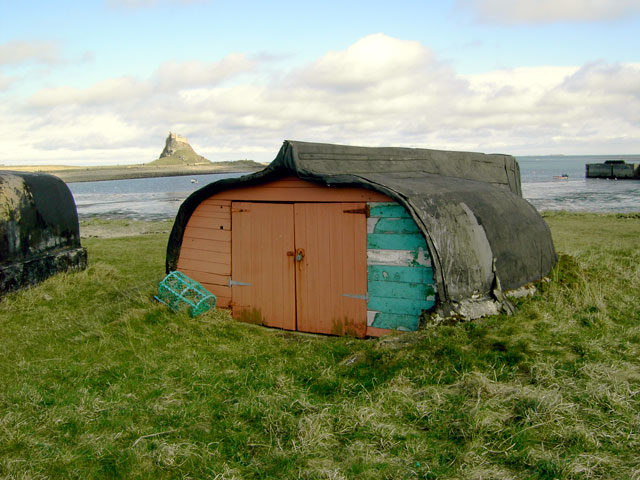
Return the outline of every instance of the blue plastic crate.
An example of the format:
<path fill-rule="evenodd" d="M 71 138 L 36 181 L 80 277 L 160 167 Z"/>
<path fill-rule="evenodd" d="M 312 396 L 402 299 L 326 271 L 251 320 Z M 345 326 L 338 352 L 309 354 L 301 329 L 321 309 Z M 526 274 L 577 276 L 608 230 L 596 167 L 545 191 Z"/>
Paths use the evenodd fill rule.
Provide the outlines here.
<path fill-rule="evenodd" d="M 165 304 L 175 312 L 186 305 L 190 308 L 190 313 L 193 318 L 216 306 L 216 297 L 210 292 L 205 289 L 201 284 L 178 271 L 171 272 L 159 283 L 158 294 L 155 298 L 159 301 Z"/>

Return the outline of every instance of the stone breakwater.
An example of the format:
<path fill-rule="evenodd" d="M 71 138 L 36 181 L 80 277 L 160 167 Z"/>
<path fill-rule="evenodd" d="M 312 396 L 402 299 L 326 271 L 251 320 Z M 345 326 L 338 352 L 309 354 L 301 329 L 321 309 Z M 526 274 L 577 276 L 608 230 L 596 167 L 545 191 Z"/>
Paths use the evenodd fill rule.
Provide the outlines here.
<path fill-rule="evenodd" d="M 594 163 L 586 164 L 586 170 L 585 174 L 586 178 L 626 179 L 640 179 L 640 164 L 627 163 L 623 160 L 608 160 L 603 163 Z"/>

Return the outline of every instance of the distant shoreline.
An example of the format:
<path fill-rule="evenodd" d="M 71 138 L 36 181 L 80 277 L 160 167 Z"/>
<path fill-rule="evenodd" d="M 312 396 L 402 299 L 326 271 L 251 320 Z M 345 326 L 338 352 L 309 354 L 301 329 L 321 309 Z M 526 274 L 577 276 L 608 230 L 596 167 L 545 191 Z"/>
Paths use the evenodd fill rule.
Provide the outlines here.
<path fill-rule="evenodd" d="M 160 177 L 236 173 L 252 173 L 257 171 L 261 168 L 254 168 L 244 165 L 235 165 L 231 162 L 223 165 L 177 166 L 145 166 L 141 165 L 127 166 L 83 167 L 55 166 L 0 166 L 0 170 L 9 170 L 27 172 L 45 173 L 54 175 L 68 183 L 147 178 Z"/>

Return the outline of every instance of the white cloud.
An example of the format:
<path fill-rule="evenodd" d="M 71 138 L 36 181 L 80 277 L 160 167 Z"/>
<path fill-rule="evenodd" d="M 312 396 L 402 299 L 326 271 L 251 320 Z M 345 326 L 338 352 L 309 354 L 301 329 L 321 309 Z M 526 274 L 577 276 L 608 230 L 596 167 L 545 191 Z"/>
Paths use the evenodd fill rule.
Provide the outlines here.
<path fill-rule="evenodd" d="M 25 103 L 14 99 L 0 106 L 0 142 L 6 155 L 0 162 L 89 163 L 138 163 L 152 160 L 161 152 L 163 139 L 169 130 L 186 135 L 200 153 L 213 160 L 248 158 L 267 160 L 273 158 L 283 138 L 376 146 L 390 145 L 522 154 L 557 153 L 636 153 L 640 148 L 640 64 L 597 63 L 579 66 L 555 67 L 544 66 L 487 72 L 475 75 L 460 75 L 422 44 L 377 34 L 362 39 L 342 51 L 332 51 L 298 69 L 269 77 L 269 69 L 237 53 L 214 63 L 162 64 L 150 78 L 141 80 L 130 77 L 110 78 L 82 90 L 63 86 L 40 90 Z"/>
<path fill-rule="evenodd" d="M 1 92 L 8 89 L 11 84 L 15 81 L 15 78 L 13 77 L 8 76 L 0 74 L 0 92 Z"/>
<path fill-rule="evenodd" d="M 640 13 L 640 0 L 486 0 L 457 0 L 458 6 L 470 10 L 480 21 L 503 23 L 536 23 L 559 22 L 592 22 L 614 20 Z"/>
<path fill-rule="evenodd" d="M 179 62 L 169 62 L 161 65 L 149 80 L 139 80 L 133 77 L 121 77 L 108 79 L 86 88 L 63 87 L 45 88 L 35 93 L 29 100 L 30 106 L 38 108 L 48 108 L 56 106 L 72 105 L 96 106 L 101 105 L 112 107 L 119 103 L 148 99 L 169 93 L 205 85 L 215 85 L 243 73 L 253 70 L 256 64 L 243 55 L 234 53 L 217 62 L 206 63 L 197 61 Z"/>
<path fill-rule="evenodd" d="M 640 95 L 640 64 L 608 64 L 601 62 L 598 62 L 585 65 L 569 76 L 565 80 L 561 86 L 564 90 L 576 92 L 588 92 L 591 96 L 613 95 L 636 96 Z"/>
<path fill-rule="evenodd" d="M 39 91 L 32 96 L 29 102 L 31 106 L 47 108 L 54 107 L 60 105 L 71 105 L 75 104 L 87 107 L 94 106 L 102 104 L 111 105 L 115 102 L 123 101 L 139 97 L 149 91 L 150 87 L 144 82 L 140 82 L 131 77 L 122 77 L 105 80 L 86 89 L 69 87 L 62 87 L 46 88 Z"/>
<path fill-rule="evenodd" d="M 575 129 L 588 127 L 596 135 L 614 135 L 625 134 L 638 137 L 640 126 L 640 64 L 613 64 L 596 63 L 582 66 L 555 88 L 548 91 L 540 101 L 540 106 L 543 110 L 558 112 L 566 119 L 562 126 Z"/>
<path fill-rule="evenodd" d="M 365 37 L 343 51 L 329 52 L 306 68 L 300 74 L 300 80 L 309 85 L 346 91 L 374 87 L 384 80 L 418 74 L 422 75 L 432 70 L 435 64 L 432 51 L 418 42 L 401 40 L 389 37 L 382 34 L 376 34 Z"/>
<path fill-rule="evenodd" d="M 237 53 L 233 53 L 218 62 L 206 63 L 197 61 L 177 62 L 168 62 L 160 66 L 155 73 L 151 82 L 163 89 L 194 87 L 198 87 L 206 85 L 217 84 L 239 74 L 248 72 L 252 70 L 256 67 L 256 62 L 251 60 L 244 55 Z"/>
<path fill-rule="evenodd" d="M 34 41 L 15 41 L 5 43 L 0 45 L 0 67 L 4 65 L 14 65 L 29 62 L 43 63 L 48 65 L 59 63 L 60 59 L 57 45 L 55 43 Z"/>

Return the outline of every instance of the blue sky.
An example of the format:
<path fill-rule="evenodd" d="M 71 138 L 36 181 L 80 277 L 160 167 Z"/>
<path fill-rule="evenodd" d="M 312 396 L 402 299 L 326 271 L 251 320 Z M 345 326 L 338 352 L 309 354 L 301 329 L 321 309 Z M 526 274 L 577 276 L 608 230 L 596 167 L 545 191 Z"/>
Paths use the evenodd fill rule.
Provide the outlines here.
<path fill-rule="evenodd" d="M 291 1 L 253 2 L 214 0 L 13 1 L 0 0 L 0 164 L 76 164 L 81 165 L 141 163 L 157 158 L 169 129 L 186 136 L 199 153 L 214 161 L 243 158 L 270 161 L 284 139 L 379 146 L 388 145 L 522 154 L 640 154 L 640 5 L 640 0 L 492 0 L 295 2 Z"/>

